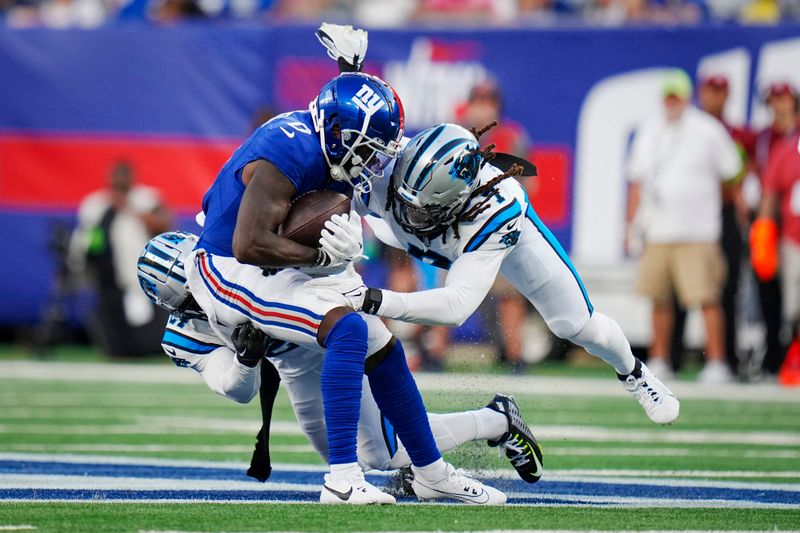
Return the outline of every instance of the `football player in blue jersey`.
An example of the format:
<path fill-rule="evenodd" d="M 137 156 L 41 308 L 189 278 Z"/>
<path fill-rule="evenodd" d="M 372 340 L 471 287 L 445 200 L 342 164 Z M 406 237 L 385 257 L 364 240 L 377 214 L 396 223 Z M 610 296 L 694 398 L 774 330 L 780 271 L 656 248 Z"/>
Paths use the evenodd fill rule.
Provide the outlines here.
<path fill-rule="evenodd" d="M 392 503 L 392 498 L 366 482 L 357 463 L 356 446 L 363 373 L 368 356 L 367 374 L 376 403 L 404 441 L 418 478 L 430 484 L 429 499 L 452 496 L 462 492 L 464 482 L 477 489 L 473 503 L 504 503 L 502 493 L 455 473 L 438 452 L 421 398 L 405 361 L 403 350 L 378 318 L 362 316 L 349 308 L 317 298 L 303 287 L 309 272 L 320 274 L 340 271 L 361 257 L 363 245 L 358 215 L 333 217 L 316 248 L 306 247 L 277 234 L 294 198 L 311 190 L 332 189 L 347 193 L 368 191 L 381 170 L 373 164 L 396 157 L 403 131 L 403 110 L 395 92 L 379 78 L 359 73 L 345 73 L 327 83 L 305 111 L 287 112 L 262 125 L 231 155 L 203 199 L 203 213 L 197 217 L 204 229 L 191 255 L 180 258 L 186 272 L 177 279 L 193 297 L 183 300 L 199 306 L 213 328 L 250 322 L 272 337 L 325 353 L 320 374 L 330 465 L 320 499 L 324 503 Z M 156 301 L 186 240 L 175 237 L 175 242 L 147 246 L 138 267 L 153 278 L 141 286 Z M 279 270 L 265 277 L 264 269 Z"/>
<path fill-rule="evenodd" d="M 297 343 L 270 338 L 261 322 L 255 317 L 243 323 L 227 323 L 204 311 L 194 298 L 187 281 L 197 237 L 185 232 L 171 232 L 154 237 L 143 251 L 138 268 L 139 281 L 146 293 L 155 303 L 171 312 L 162 343 L 163 349 L 176 365 L 197 371 L 212 391 L 240 403 L 249 403 L 260 391 L 263 410 L 266 399 L 270 410 L 280 380 L 284 385 L 301 427 L 323 459 L 330 461 L 333 453 L 326 422 L 329 418 L 322 388 L 325 362 L 319 349 L 305 341 Z M 403 436 L 378 404 L 379 394 L 372 395 L 373 374 L 388 364 L 389 371 L 401 382 L 406 372 L 403 362 L 390 358 L 380 363 L 373 354 L 366 362 L 367 375 L 358 375 L 364 389 L 359 398 L 360 415 L 357 434 L 359 471 L 373 469 L 387 470 L 410 466 L 415 445 L 405 446 L 408 438 Z M 471 440 L 499 441 L 507 433 L 525 425 L 495 407 L 495 403 L 514 403 L 510 397 L 497 395 L 493 403 L 482 409 L 457 413 L 426 415 L 438 451 L 446 451 Z M 507 499 L 503 493 L 456 472 L 452 466 L 442 462 L 447 483 L 427 482 L 423 475 L 434 475 L 441 459 L 437 459 L 431 468 L 415 469 L 414 490 L 420 499 L 450 498 L 474 504 L 501 504 Z M 345 499 L 347 503 L 392 503 L 392 497 L 361 481 L 344 490 L 332 486 L 335 493 L 323 489 L 321 501 L 332 504 L 342 501 L 336 493 L 350 494 Z M 247 474 L 265 482 L 271 470 L 268 454 L 269 422 L 265 423 L 259 436 L 260 456 L 258 448 Z M 268 328 L 273 332 L 281 333 L 279 328 Z"/>
<path fill-rule="evenodd" d="M 165 255 L 175 255 L 176 259 L 168 269 L 174 277 L 164 282 L 155 279 L 145 267 L 138 272 L 143 283 L 158 285 L 158 304 L 172 311 L 162 342 L 163 349 L 175 364 L 198 372 L 212 391 L 240 403 L 249 403 L 260 390 L 262 406 L 266 398 L 271 408 L 279 381 L 283 383 L 301 428 L 324 460 L 328 461 L 329 453 L 320 383 L 323 360 L 320 353 L 295 344 L 272 339 L 249 321 L 235 327 L 211 321 L 190 299 L 183 284 L 173 278 L 186 275 L 181 259 L 190 255 L 196 240 L 194 235 L 173 232 L 153 238 L 143 255 L 166 266 L 151 250 L 163 250 Z M 489 406 L 471 411 L 427 415 L 439 452 L 445 452 L 469 441 L 479 440 L 495 442 L 524 422 L 515 422 L 509 413 L 496 409 L 496 403 L 514 403 L 510 397 L 497 394 Z M 398 439 L 392 424 L 380 411 L 371 392 L 369 380 L 364 376 L 358 432 L 358 462 L 364 470 L 384 470 L 410 467 L 410 458 L 402 440 Z M 264 481 L 269 477 L 268 438 L 268 421 L 260 438 L 262 456 L 255 454 L 248 475 Z M 470 480 L 462 480 L 472 499 L 472 490 L 481 495 L 480 487 Z M 542 473 L 540 468 L 538 472 L 529 472 L 528 481 L 535 481 Z M 274 384 L 265 397 L 265 382 Z"/>

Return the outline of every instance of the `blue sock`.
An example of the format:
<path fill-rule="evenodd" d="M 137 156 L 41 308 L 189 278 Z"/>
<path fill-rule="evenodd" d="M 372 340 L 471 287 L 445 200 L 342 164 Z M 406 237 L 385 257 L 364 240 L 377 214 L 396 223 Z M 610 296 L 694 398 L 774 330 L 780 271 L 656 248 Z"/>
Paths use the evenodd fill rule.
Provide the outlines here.
<path fill-rule="evenodd" d="M 350 313 L 341 318 L 332 328 L 326 338 L 326 354 L 322 365 L 321 384 L 329 450 L 329 461 L 331 465 L 353 463 L 357 462 L 357 435 L 365 360 L 368 347 L 367 338 L 368 330 L 365 322 L 357 313 Z"/>
<path fill-rule="evenodd" d="M 399 339 L 386 359 L 367 375 L 374 398 L 381 411 L 391 423 L 400 439 L 404 444 L 413 464 L 418 467 L 426 466 L 441 458 L 432 433 L 423 401 L 408 367 L 402 345 Z"/>

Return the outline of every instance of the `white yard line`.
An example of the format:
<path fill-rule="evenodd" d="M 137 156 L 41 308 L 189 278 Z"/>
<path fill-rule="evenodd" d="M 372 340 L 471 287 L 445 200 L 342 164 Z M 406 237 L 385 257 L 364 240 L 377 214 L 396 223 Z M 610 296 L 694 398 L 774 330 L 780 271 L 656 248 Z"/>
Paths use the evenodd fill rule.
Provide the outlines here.
<path fill-rule="evenodd" d="M 669 428 L 641 429 L 612 428 L 600 426 L 560 425 L 536 425 L 534 429 L 538 438 L 547 441 L 569 440 L 599 442 L 670 443 L 685 444 L 736 444 L 776 446 L 800 446 L 800 432 L 778 431 L 725 431 L 703 430 L 680 430 Z M 0 433 L 96 435 L 99 431 L 105 434 L 140 434 L 144 435 L 181 434 L 194 434 L 203 431 L 211 433 L 237 433 L 250 434 L 258 431 L 259 423 L 249 419 L 212 419 L 193 417 L 141 416 L 132 424 L 119 424 L 103 426 L 93 425 L 48 424 L 0 424 Z M 304 434 L 295 421 L 275 421 L 271 429 L 272 435 L 298 436 Z M 641 451 L 632 453 L 646 454 Z"/>
<path fill-rule="evenodd" d="M 154 478 L 58 475 L 2 474 L 0 478 L 0 489 L 50 489 L 73 490 L 124 490 L 149 491 L 165 490 L 186 491 L 275 491 L 319 492 L 321 485 L 300 483 L 281 483 L 249 481 L 236 481 L 209 479 L 188 479 Z"/>
<path fill-rule="evenodd" d="M 26 453 L 0 452 L 0 460 L 32 462 L 53 462 L 79 464 L 103 464 L 138 465 L 177 467 L 220 468 L 245 469 L 249 468 L 249 463 L 241 462 L 207 461 L 153 458 L 82 454 L 78 455 L 45 453 Z M 323 465 L 308 465 L 292 463 L 272 463 L 274 469 L 284 471 L 315 472 L 327 472 L 328 468 Z M 246 447 L 247 451 L 252 451 L 252 447 Z"/>
<path fill-rule="evenodd" d="M 0 525 L 0 531 L 18 531 L 33 530 L 37 530 L 37 526 L 29 525 L 22 524 L 24 525 Z"/>
<path fill-rule="evenodd" d="M 623 448 L 583 447 L 579 446 L 571 447 L 560 447 L 552 446 L 547 446 L 546 454 L 560 456 L 581 456 L 604 457 L 611 455 L 620 456 L 667 457 L 695 457 L 699 456 L 721 458 L 729 457 L 775 459 L 793 459 L 800 458 L 800 450 L 792 449 L 775 449 L 741 450 L 718 448 L 699 449 L 695 448 L 671 448 L 657 447 Z"/>
<path fill-rule="evenodd" d="M 507 393 L 558 396 L 627 397 L 611 371 L 608 378 L 586 378 L 519 376 L 502 376 L 482 374 L 435 374 L 417 373 L 415 377 L 421 389 L 431 391 L 477 392 L 500 391 Z M 194 372 L 164 364 L 83 363 L 26 361 L 0 361 L 0 375 L 5 379 L 14 379 L 148 383 L 197 384 L 201 382 Z M 741 385 L 737 384 L 712 386 L 686 382 L 670 383 L 671 389 L 681 398 L 755 401 L 777 401 L 798 402 L 798 394 L 796 390 L 780 387 L 773 384 Z"/>
<path fill-rule="evenodd" d="M 253 451 L 253 446 L 239 445 L 189 445 L 177 444 L 171 445 L 163 444 L 37 444 L 19 443 L 6 446 L 17 451 L 35 451 L 51 452 L 57 450 L 61 450 L 65 452 L 108 452 L 125 453 L 154 452 L 180 452 L 203 453 L 249 453 Z M 317 451 L 309 444 L 286 445 L 272 444 L 270 448 L 271 452 L 288 453 L 313 453 Z"/>

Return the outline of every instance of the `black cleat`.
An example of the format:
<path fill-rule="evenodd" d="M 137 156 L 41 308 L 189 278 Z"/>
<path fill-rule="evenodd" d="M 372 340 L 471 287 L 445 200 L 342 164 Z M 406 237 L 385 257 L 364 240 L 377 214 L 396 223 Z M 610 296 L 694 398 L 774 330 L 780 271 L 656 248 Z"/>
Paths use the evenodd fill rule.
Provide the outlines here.
<path fill-rule="evenodd" d="M 513 397 L 497 394 L 494 399 L 486 407 L 507 416 L 510 430 L 504 434 L 496 441 L 489 440 L 488 444 L 492 447 L 499 447 L 503 450 L 521 478 L 528 483 L 534 483 L 540 479 L 543 473 L 543 464 L 541 448 L 521 415 L 518 407 Z"/>

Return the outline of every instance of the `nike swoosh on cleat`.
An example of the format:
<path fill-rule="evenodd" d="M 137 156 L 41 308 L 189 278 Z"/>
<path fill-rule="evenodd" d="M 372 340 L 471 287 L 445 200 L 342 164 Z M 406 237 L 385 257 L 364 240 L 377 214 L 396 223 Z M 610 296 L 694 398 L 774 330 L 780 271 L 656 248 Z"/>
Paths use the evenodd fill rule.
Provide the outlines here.
<path fill-rule="evenodd" d="M 537 477 L 541 477 L 543 473 L 543 467 L 540 461 L 538 456 L 533 449 L 530 449 L 531 455 L 533 460 L 536 465 L 536 471 L 531 474 Z M 530 448 L 530 444 L 528 444 L 529 448 Z"/>
<path fill-rule="evenodd" d="M 464 495 L 449 492 L 445 492 L 435 489 L 428 487 L 429 490 L 432 490 L 453 499 L 481 504 L 487 503 L 489 500 L 489 495 L 483 488 L 480 494 L 474 496 Z"/>
<path fill-rule="evenodd" d="M 170 355 L 175 356 L 177 356 L 177 352 L 174 349 L 165 347 L 165 351 Z"/>
<path fill-rule="evenodd" d="M 348 501 L 352 494 L 353 490 L 352 486 L 347 492 L 341 492 L 331 488 L 324 484 L 324 488 L 336 496 L 343 501 Z"/>

